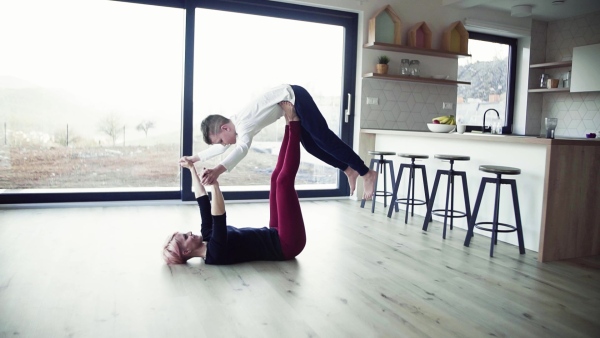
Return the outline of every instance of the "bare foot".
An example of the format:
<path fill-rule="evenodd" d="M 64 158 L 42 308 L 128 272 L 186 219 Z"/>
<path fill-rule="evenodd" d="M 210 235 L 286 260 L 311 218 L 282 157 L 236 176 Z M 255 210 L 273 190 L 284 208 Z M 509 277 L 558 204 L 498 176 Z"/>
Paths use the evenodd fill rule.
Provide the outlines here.
<path fill-rule="evenodd" d="M 354 193 L 356 186 L 357 179 L 359 175 L 359 173 L 353 169 L 349 167 L 343 172 L 347 175 L 347 176 L 350 188 L 350 195 L 351 197 Z"/>
<path fill-rule="evenodd" d="M 300 120 L 296 113 L 294 105 L 292 104 L 288 101 L 283 101 L 279 103 L 280 107 L 284 110 L 284 115 L 286 119 L 286 121 L 298 121 Z"/>
<path fill-rule="evenodd" d="M 377 178 L 378 174 L 377 171 L 371 170 L 370 170 L 367 174 L 363 176 L 364 183 L 363 181 L 364 186 L 363 199 L 367 200 L 371 199 L 374 193 L 375 189 L 375 185 Z"/>

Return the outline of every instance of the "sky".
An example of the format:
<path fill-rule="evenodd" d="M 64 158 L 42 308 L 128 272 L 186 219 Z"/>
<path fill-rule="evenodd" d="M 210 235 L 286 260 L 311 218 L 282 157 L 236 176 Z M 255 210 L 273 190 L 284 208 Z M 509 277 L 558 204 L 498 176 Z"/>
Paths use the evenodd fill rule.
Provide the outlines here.
<path fill-rule="evenodd" d="M 106 105 L 106 109 L 134 111 L 169 120 L 174 119 L 164 117 L 164 110 L 174 110 L 180 114 L 183 74 L 184 10 L 101 0 L 36 0 L 22 1 L 0 0 L 0 46 L 6 51 L 0 53 L 0 78 L 9 76 L 46 88 L 60 89 L 101 106 Z M 196 25 L 194 99 L 200 102 L 205 111 L 228 111 L 244 105 L 264 90 L 284 83 L 299 84 L 318 94 L 340 95 L 343 58 L 343 27 L 209 10 L 198 9 Z M 177 120 L 173 127 L 180 128 Z"/>

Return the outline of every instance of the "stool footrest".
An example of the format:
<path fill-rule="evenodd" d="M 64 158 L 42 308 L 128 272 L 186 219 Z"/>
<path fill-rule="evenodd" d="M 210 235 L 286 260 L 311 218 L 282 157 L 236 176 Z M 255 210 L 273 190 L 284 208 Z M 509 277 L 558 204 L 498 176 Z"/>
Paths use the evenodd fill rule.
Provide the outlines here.
<path fill-rule="evenodd" d="M 508 228 L 509 229 L 502 229 L 498 228 L 497 232 L 508 233 L 517 231 L 517 229 L 515 226 L 499 222 L 498 224 L 499 228 L 501 226 Z M 481 230 L 491 232 L 493 231 L 493 229 L 480 226 L 481 224 L 493 225 L 493 222 L 478 222 L 476 223 L 475 223 L 474 227 Z"/>
<path fill-rule="evenodd" d="M 433 215 L 451 218 L 460 218 L 468 216 L 465 212 L 456 210 L 435 209 L 434 209 L 431 212 Z"/>
<path fill-rule="evenodd" d="M 427 204 L 427 202 L 423 200 L 417 199 L 400 198 L 395 200 L 396 203 L 412 205 L 423 205 Z"/>
<path fill-rule="evenodd" d="M 376 196 L 393 196 L 393 193 L 389 192 L 381 191 L 375 191 L 374 194 Z"/>

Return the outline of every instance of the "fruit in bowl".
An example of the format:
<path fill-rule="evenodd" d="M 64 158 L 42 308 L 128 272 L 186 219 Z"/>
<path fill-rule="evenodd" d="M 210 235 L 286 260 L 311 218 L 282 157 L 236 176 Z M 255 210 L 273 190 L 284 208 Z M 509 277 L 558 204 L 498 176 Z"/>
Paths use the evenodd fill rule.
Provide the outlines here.
<path fill-rule="evenodd" d="M 443 116 L 440 116 L 432 119 L 432 123 L 427 124 L 430 131 L 435 132 L 442 133 L 446 133 L 450 132 L 454 130 L 456 126 L 456 121 L 454 115 L 447 115 Z"/>
<path fill-rule="evenodd" d="M 585 135 L 587 136 L 585 137 L 590 138 L 596 138 L 596 134 L 594 133 L 589 133 Z"/>
<path fill-rule="evenodd" d="M 427 125 L 430 131 L 440 133 L 448 133 L 452 131 L 456 128 L 456 125 L 439 124 L 429 123 Z"/>

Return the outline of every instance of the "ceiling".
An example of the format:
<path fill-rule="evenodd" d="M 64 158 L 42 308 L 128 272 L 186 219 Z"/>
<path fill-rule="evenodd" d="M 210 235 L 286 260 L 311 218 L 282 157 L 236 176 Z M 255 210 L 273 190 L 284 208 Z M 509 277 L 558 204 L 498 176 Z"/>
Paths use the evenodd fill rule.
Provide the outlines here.
<path fill-rule="evenodd" d="M 458 8 L 486 8 L 504 11 L 510 13 L 513 6 L 520 5 L 532 5 L 532 18 L 544 21 L 551 21 L 565 19 L 598 11 L 600 11 L 600 0 L 562 0 L 565 2 L 561 5 L 556 5 L 552 3 L 556 0 L 442 0 L 443 5 Z"/>

